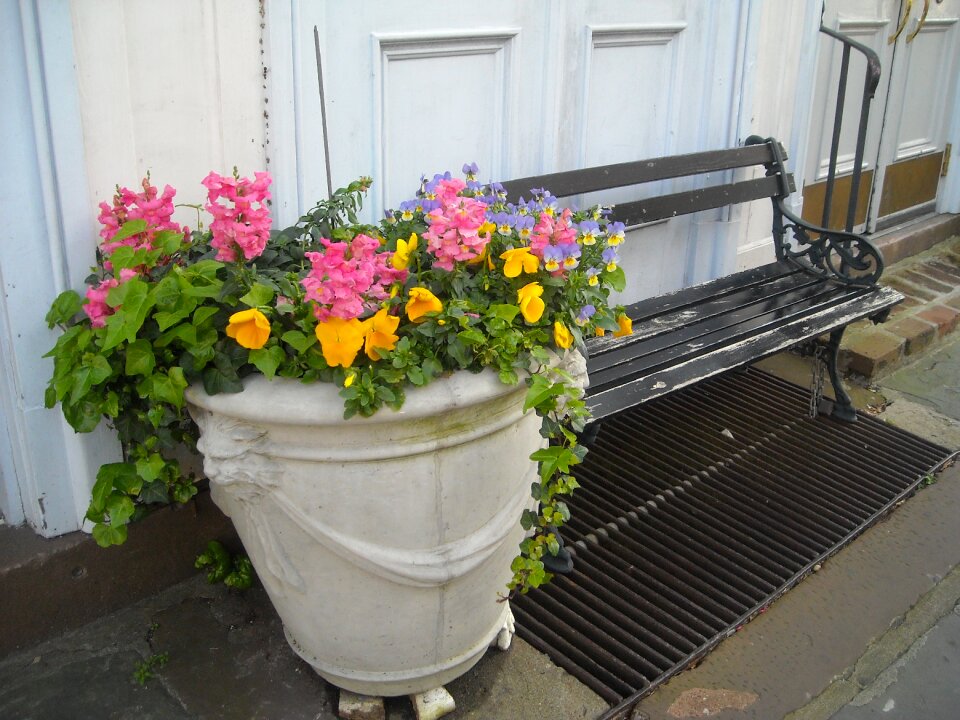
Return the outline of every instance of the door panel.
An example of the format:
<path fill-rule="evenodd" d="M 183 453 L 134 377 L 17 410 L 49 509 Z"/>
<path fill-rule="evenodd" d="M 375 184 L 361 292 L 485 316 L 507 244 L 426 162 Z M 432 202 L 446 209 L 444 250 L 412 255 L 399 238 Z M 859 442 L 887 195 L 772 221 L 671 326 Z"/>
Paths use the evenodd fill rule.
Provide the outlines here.
<path fill-rule="evenodd" d="M 596 164 L 604 164 L 729 146 L 739 104 L 733 100 L 742 15 L 747 0 L 692 0 L 593 0 L 452 2 L 433 4 L 428 14 L 420 2 L 330 0 L 323 3 L 296 2 L 291 18 L 301 38 L 299 91 L 302 95 L 302 203 L 308 205 L 325 191 L 312 28 L 318 27 L 323 59 L 333 187 L 341 186 L 362 173 L 375 177 L 366 213 L 370 219 L 414 194 L 420 175 L 448 169 L 457 173 L 464 162 L 478 162 L 481 180 L 507 179 Z M 632 233 L 636 239 L 625 246 L 621 257 L 632 282 L 628 301 L 689 282 L 697 253 L 712 254 L 716 235 L 704 232 L 698 240 L 696 227 L 686 217 Z M 622 198 L 606 192 L 601 199 L 609 204 Z M 600 198 L 578 198 L 580 205 Z"/>

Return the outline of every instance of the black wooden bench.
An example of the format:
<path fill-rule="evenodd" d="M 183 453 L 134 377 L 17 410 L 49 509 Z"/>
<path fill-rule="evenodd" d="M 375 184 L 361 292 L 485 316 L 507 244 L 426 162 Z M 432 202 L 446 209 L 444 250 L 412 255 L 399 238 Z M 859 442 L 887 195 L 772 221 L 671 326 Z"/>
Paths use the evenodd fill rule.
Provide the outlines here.
<path fill-rule="evenodd" d="M 608 335 L 587 341 L 589 385 L 586 400 L 595 421 L 727 370 L 737 368 L 794 346 L 806 344 L 826 363 L 837 401 L 825 409 L 838 418 L 852 422 L 857 416 L 836 368 L 841 337 L 848 324 L 866 317 L 881 323 L 902 296 L 893 289 L 877 286 L 884 265 L 880 252 L 863 236 L 809 225 L 787 209 L 783 201 L 795 190 L 793 178 L 784 167 L 785 152 L 777 140 L 751 136 L 744 147 L 616 164 L 515 180 L 502 184 L 512 200 L 536 187 L 544 187 L 560 198 L 667 179 L 717 173 L 763 165 L 766 176 L 654 197 L 643 197 L 613 206 L 611 221 L 620 221 L 629 227 L 686 214 L 767 198 L 772 201 L 775 262 L 643 301 L 626 308 L 633 322 L 633 334 L 619 338 Z"/>

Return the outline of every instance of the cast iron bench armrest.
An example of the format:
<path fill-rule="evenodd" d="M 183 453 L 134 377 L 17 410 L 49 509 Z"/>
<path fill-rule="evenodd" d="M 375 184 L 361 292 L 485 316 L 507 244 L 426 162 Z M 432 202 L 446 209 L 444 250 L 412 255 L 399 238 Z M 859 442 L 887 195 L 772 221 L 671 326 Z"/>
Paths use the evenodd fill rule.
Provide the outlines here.
<path fill-rule="evenodd" d="M 825 228 L 808 222 L 797 216 L 786 207 L 785 200 L 793 190 L 793 182 L 785 168 L 785 154 L 781 145 L 775 139 L 750 136 L 746 141 L 747 146 L 764 145 L 770 149 L 771 159 L 764 163 L 767 177 L 776 178 L 779 185 L 779 192 L 771 198 L 774 209 L 773 234 L 777 258 L 792 260 L 805 270 L 823 277 L 830 277 L 846 284 L 862 286 L 876 286 L 884 267 L 883 255 L 868 239 L 858 234 Z"/>

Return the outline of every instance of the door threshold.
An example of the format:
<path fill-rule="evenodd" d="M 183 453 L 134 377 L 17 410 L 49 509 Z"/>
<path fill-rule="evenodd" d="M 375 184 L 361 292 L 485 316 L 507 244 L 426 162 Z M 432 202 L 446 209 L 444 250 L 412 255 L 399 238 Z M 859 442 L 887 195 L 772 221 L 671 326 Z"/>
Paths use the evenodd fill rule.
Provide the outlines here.
<path fill-rule="evenodd" d="M 951 237 L 960 235 L 960 214 L 951 214 L 941 213 L 913 219 L 869 236 L 874 245 L 883 253 L 885 263 L 889 265 L 922 252 Z"/>

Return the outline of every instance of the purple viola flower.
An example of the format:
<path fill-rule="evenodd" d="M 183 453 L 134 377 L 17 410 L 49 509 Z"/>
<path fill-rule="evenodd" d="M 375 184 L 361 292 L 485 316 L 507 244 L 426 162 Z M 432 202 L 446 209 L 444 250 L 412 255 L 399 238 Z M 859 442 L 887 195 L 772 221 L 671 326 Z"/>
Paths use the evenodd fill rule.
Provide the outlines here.
<path fill-rule="evenodd" d="M 414 200 L 409 200 L 401 202 L 399 207 L 400 213 L 400 219 L 404 221 L 409 221 L 413 219 L 415 212 L 421 209 L 421 202 L 418 198 Z"/>
<path fill-rule="evenodd" d="M 388 208 L 385 212 L 385 221 L 389 224 L 395 224 L 397 221 L 394 211 Z"/>
<path fill-rule="evenodd" d="M 483 193 L 483 188 L 480 182 L 476 181 L 472 177 L 466 181 L 466 194 L 472 195 L 474 197 L 480 197 Z"/>
<path fill-rule="evenodd" d="M 495 224 L 496 224 L 498 232 L 503 235 L 512 235 L 514 225 L 516 221 L 516 216 L 506 212 L 488 213 L 488 219 Z"/>
<path fill-rule="evenodd" d="M 615 246 L 619 245 L 623 242 L 625 235 L 625 227 L 623 222 L 612 222 L 607 229 L 608 235 L 607 244 L 610 246 Z"/>
<path fill-rule="evenodd" d="M 596 312 L 596 308 L 591 303 L 582 307 L 576 319 L 576 323 L 581 326 L 585 325 Z"/>
<path fill-rule="evenodd" d="M 596 268 L 589 268 L 586 272 L 586 276 L 588 280 L 588 284 L 591 286 L 596 286 L 599 282 L 599 278 L 600 270 Z"/>
<path fill-rule="evenodd" d="M 514 226 L 521 238 L 525 240 L 529 238 L 535 225 L 534 218 L 528 214 L 524 215 L 514 214 L 515 219 Z"/>
<path fill-rule="evenodd" d="M 586 220 L 579 223 L 580 240 L 584 246 L 590 246 L 595 244 L 600 231 L 598 222 L 594 220 Z"/>
<path fill-rule="evenodd" d="M 557 246 L 563 255 L 563 267 L 568 270 L 575 269 L 579 264 L 579 259 L 581 252 L 579 245 L 575 243 L 568 243 Z"/>
<path fill-rule="evenodd" d="M 498 182 L 494 182 L 489 185 L 490 192 L 498 199 L 501 200 L 505 199 L 507 195 L 502 184 Z"/>
<path fill-rule="evenodd" d="M 469 179 L 474 179 L 479 171 L 479 169 L 476 163 L 472 162 L 473 163 L 465 163 L 462 167 L 462 171 L 465 176 Z"/>
<path fill-rule="evenodd" d="M 546 245 L 543 250 L 543 255 L 544 269 L 550 272 L 558 272 L 564 260 L 564 252 L 559 246 Z"/>
<path fill-rule="evenodd" d="M 603 261 L 606 263 L 606 269 L 611 272 L 616 269 L 619 261 L 619 258 L 615 247 L 608 247 L 603 251 L 602 256 Z"/>

